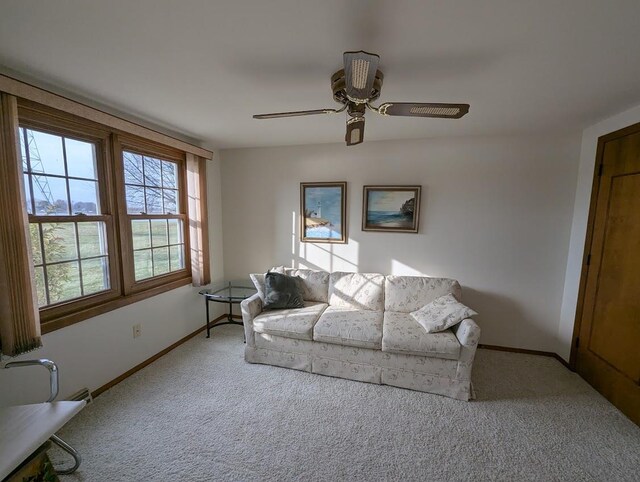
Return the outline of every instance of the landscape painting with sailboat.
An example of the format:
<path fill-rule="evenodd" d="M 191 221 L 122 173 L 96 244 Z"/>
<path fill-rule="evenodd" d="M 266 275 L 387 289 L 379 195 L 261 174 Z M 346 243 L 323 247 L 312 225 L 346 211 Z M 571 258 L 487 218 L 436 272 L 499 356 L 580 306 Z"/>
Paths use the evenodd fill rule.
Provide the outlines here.
<path fill-rule="evenodd" d="M 315 241 L 340 242 L 344 240 L 344 185 L 339 184 L 314 185 L 314 183 L 302 183 L 302 204 L 301 208 L 303 213 L 302 240 Z"/>
<path fill-rule="evenodd" d="M 395 187 L 365 186 L 364 191 L 363 222 L 363 230 L 378 231 L 411 232 L 417 232 L 420 196 L 420 186 Z"/>

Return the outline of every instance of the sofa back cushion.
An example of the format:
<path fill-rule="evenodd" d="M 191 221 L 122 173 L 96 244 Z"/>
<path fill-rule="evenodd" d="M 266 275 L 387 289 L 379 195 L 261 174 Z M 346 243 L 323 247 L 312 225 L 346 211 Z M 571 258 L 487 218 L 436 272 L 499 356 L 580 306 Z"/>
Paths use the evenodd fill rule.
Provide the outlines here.
<path fill-rule="evenodd" d="M 434 278 L 414 276 L 400 276 L 390 275 L 385 278 L 385 310 L 396 312 L 409 313 L 417 310 L 441 296 L 451 293 L 459 300 L 461 296 L 461 288 L 459 284 L 456 280 L 445 278 Z"/>
<path fill-rule="evenodd" d="M 301 282 L 300 282 L 303 298 L 306 301 L 310 301 L 328 303 L 329 273 L 325 271 L 306 269 L 285 268 L 285 274 L 300 278 Z"/>
<path fill-rule="evenodd" d="M 361 273 L 335 272 L 330 274 L 329 291 L 329 304 L 333 306 L 351 309 L 363 310 L 382 311 L 384 308 L 384 275 L 375 273 Z"/>

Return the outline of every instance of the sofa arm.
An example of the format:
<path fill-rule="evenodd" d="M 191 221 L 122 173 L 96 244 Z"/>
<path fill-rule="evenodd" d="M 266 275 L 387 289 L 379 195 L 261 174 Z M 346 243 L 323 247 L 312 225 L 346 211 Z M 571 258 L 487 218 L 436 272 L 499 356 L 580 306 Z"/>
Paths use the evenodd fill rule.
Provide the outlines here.
<path fill-rule="evenodd" d="M 262 312 L 262 301 L 258 293 L 257 293 L 242 301 L 240 305 L 245 333 L 245 338 L 248 346 L 255 346 L 255 341 L 253 329 L 253 319 Z"/>
<path fill-rule="evenodd" d="M 458 324 L 453 330 L 461 346 L 461 351 L 458 366 L 456 378 L 463 380 L 470 380 L 472 367 L 481 332 L 480 328 L 473 319 L 467 318 Z"/>
<path fill-rule="evenodd" d="M 480 329 L 473 319 L 469 318 L 465 319 L 456 326 L 454 330 L 457 338 L 460 344 L 464 347 L 468 347 L 477 346 L 479 339 L 481 330 Z"/>

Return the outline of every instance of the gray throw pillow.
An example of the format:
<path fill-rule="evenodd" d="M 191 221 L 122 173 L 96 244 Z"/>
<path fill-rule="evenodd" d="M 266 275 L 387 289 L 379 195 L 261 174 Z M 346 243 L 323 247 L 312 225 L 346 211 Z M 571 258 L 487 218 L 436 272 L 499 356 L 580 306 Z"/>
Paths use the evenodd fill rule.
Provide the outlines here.
<path fill-rule="evenodd" d="M 250 277 L 254 285 L 261 300 L 264 305 L 265 299 L 265 273 L 258 274 L 250 274 Z M 274 267 L 268 270 L 268 272 L 274 272 L 284 274 L 286 274 L 284 266 L 280 266 L 278 267 Z"/>
<path fill-rule="evenodd" d="M 273 272 L 268 272 L 265 276 L 265 303 L 263 307 L 264 310 L 295 308 L 302 308 L 304 304 L 299 278 Z"/>

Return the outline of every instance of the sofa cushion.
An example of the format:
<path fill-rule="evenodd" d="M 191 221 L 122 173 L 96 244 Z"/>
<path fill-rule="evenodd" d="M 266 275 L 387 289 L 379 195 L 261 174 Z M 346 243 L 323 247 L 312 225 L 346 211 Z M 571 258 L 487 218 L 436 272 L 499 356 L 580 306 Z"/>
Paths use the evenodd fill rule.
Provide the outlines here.
<path fill-rule="evenodd" d="M 348 346 L 381 349 L 383 315 L 382 311 L 359 310 L 330 306 L 324 312 L 313 328 L 313 341 L 318 341 Z"/>
<path fill-rule="evenodd" d="M 335 272 L 330 274 L 329 291 L 329 304 L 332 306 L 356 310 L 361 310 L 382 311 L 384 308 L 384 276 L 380 274 L 370 273 L 359 273 Z"/>
<path fill-rule="evenodd" d="M 411 276 L 398 276 L 392 275 L 385 278 L 385 311 L 408 313 L 415 311 L 439 297 L 451 293 L 459 300 L 461 296 L 461 290 L 460 286 L 456 280 L 445 278 L 435 278 Z"/>
<path fill-rule="evenodd" d="M 291 338 L 306 340 L 313 340 L 313 328 L 322 313 L 328 305 L 326 303 L 310 302 L 304 302 L 304 308 L 279 310 L 275 311 L 265 312 L 257 316 L 253 321 L 254 332 L 262 333 Z"/>
<path fill-rule="evenodd" d="M 392 353 L 406 354 L 458 360 L 460 353 L 460 345 L 455 335 L 451 329 L 437 333 L 427 333 L 423 327 L 408 313 L 403 313 L 387 311 L 384 315 L 382 345 L 382 351 Z"/>
<path fill-rule="evenodd" d="M 328 303 L 329 273 L 325 271 L 306 269 L 302 269 L 286 268 L 284 273 L 290 276 L 295 276 L 300 278 L 303 297 L 304 301 L 312 301 Z"/>
<path fill-rule="evenodd" d="M 453 294 L 448 294 L 439 297 L 418 310 L 410 313 L 413 318 L 424 328 L 427 333 L 434 333 L 443 331 L 456 325 L 463 320 L 477 315 L 478 313 L 458 301 Z"/>

